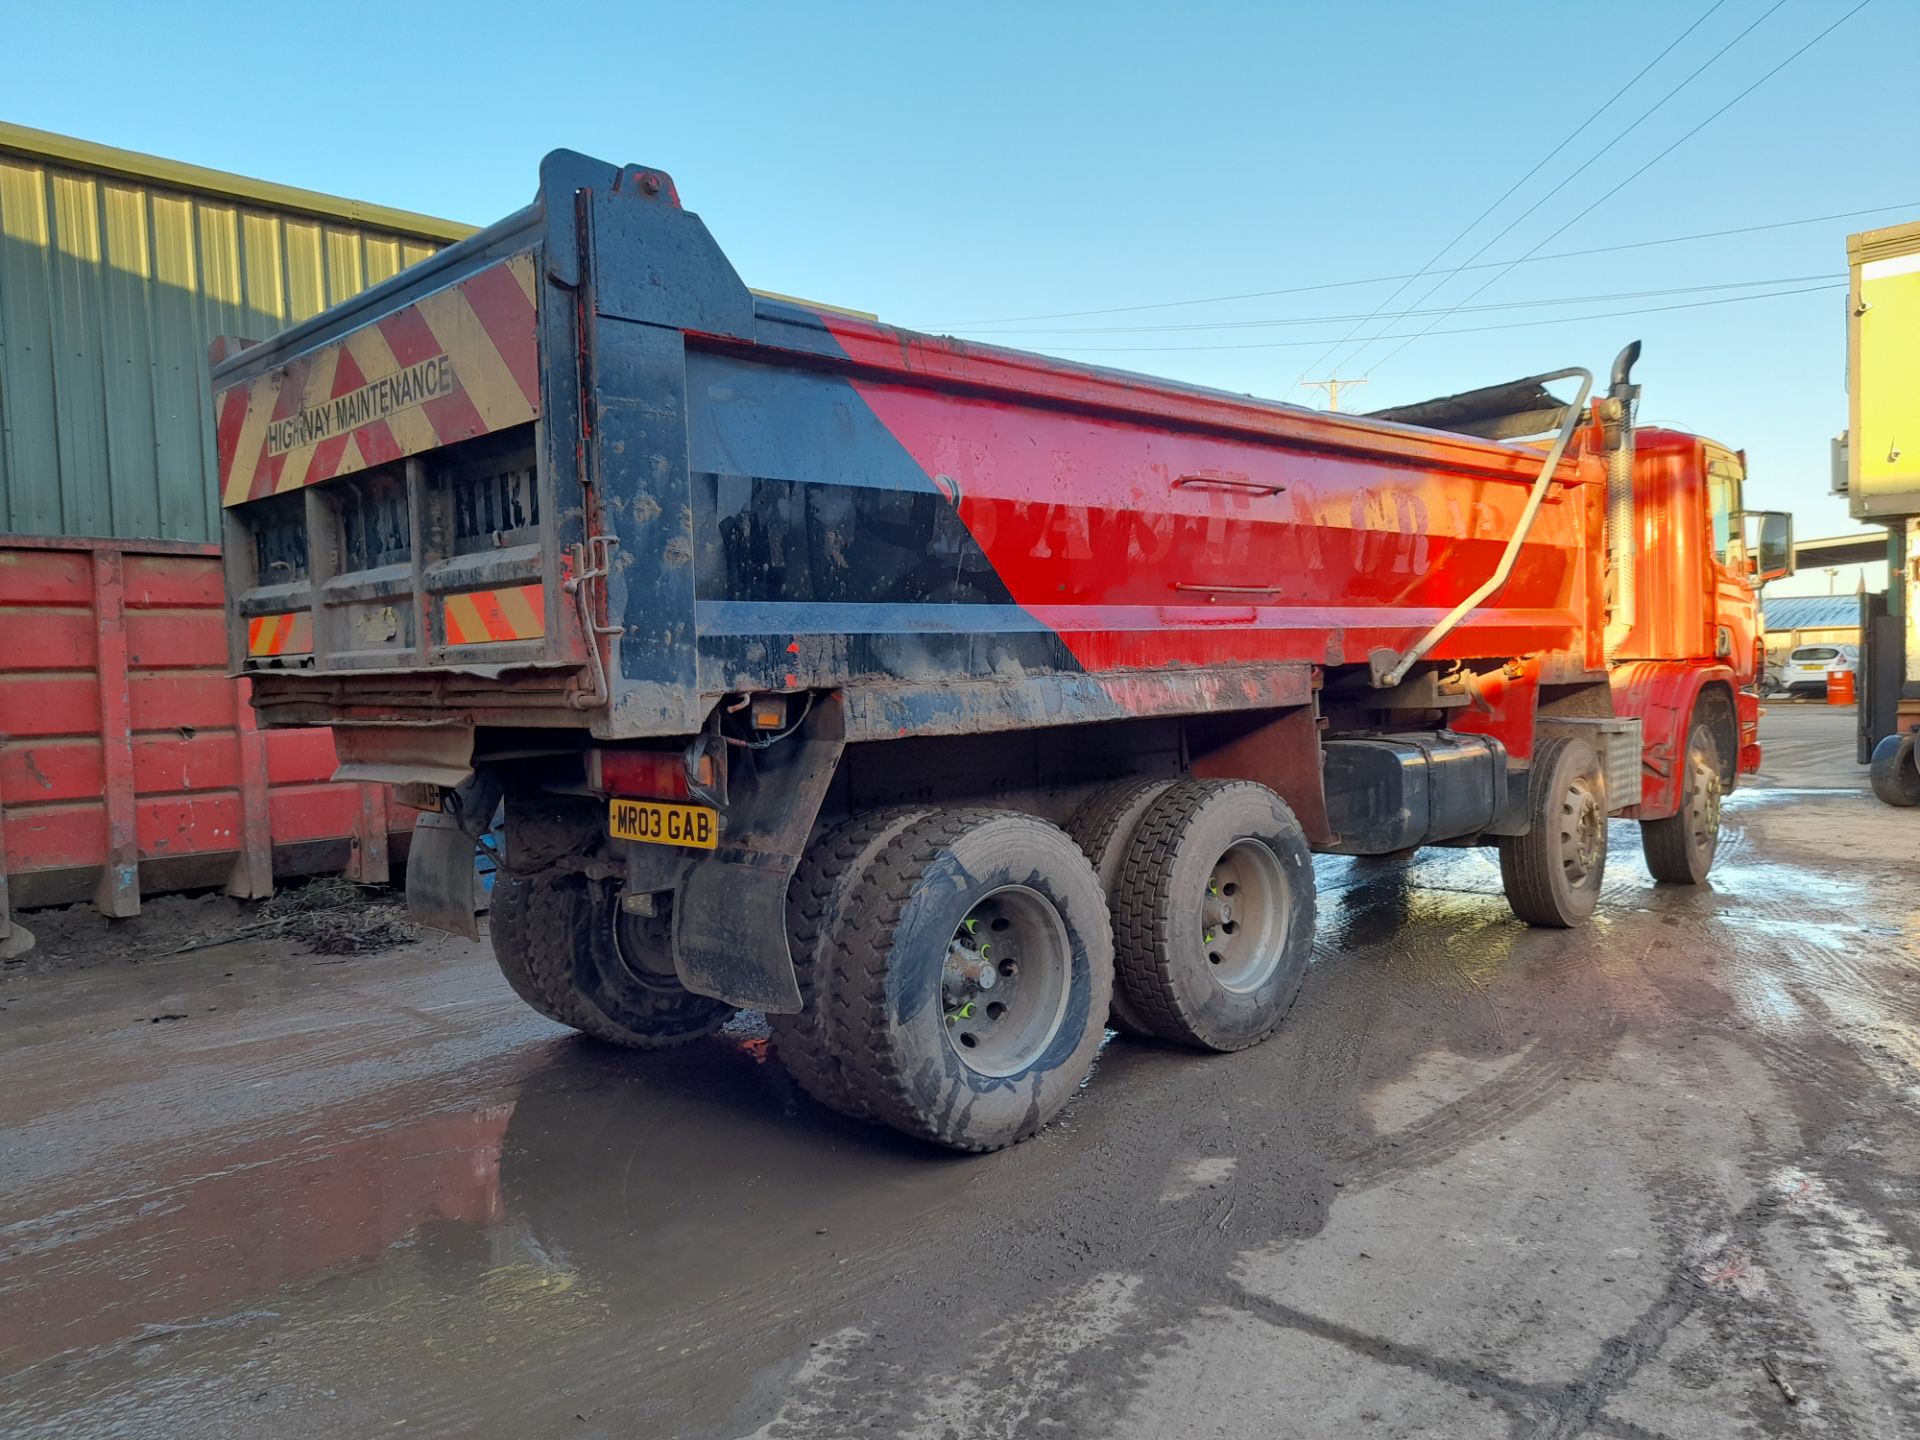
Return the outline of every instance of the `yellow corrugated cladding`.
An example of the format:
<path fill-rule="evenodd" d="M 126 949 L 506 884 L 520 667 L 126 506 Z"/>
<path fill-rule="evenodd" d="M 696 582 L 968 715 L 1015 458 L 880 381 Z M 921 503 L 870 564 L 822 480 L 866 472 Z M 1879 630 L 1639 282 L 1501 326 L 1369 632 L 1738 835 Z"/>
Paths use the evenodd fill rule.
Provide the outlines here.
<path fill-rule="evenodd" d="M 1853 294 L 1849 310 L 1851 509 L 1856 518 L 1881 519 L 1920 512 L 1920 221 L 1856 234 L 1848 239 Z"/>
<path fill-rule="evenodd" d="M 260 340 L 376 283 L 469 233 L 472 227 L 241 177 L 0 123 L 0 510 L 0 533 L 214 540 L 220 526 L 206 352 L 212 338 L 225 333 Z"/>

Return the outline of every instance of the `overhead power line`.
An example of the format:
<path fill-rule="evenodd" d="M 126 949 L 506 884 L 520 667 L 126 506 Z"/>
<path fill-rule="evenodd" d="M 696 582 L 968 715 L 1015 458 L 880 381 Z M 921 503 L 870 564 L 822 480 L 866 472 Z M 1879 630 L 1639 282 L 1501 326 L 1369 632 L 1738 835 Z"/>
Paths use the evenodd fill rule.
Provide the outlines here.
<path fill-rule="evenodd" d="M 1700 64 L 1686 74 L 1664 94 L 1578 166 L 1530 204 L 1480 247 L 1469 259 L 1476 260 L 1576 179 L 1710 69 L 1783 6 L 1787 0 L 1775 0 L 1772 4 Z M 1345 358 L 1351 362 L 1384 337 L 1374 335 Z M 1443 276 L 1426 290 L 1417 303 L 1423 304 L 1448 282 Z M 1490 280 L 1473 293 L 1478 294 L 1494 281 Z"/>
<path fill-rule="evenodd" d="M 1537 242 L 1520 260 L 1525 258 L 1556 238 L 1609 200 L 1633 181 L 1705 128 L 1870 4 L 1871 0 L 1860 1 L 1620 181 L 1559 227 Z M 1433 328 L 1443 316 L 1429 323 L 1427 329 L 1407 337 L 1378 363 L 1384 365 Z M 1514 267 L 1510 266 L 1491 276 L 1458 302 L 1463 304 L 1477 297 Z"/>
<path fill-rule="evenodd" d="M 1780 298 L 1847 289 L 1847 281 L 1837 280 L 1825 284 L 1739 296 L 1725 296 L 1706 300 L 1601 312 L 1592 314 L 1425 331 L 1403 337 L 1391 334 L 1381 337 L 1387 339 L 1414 339 L 1427 334 L 1446 336 L 1575 323 Z M 1279 349 L 1325 345 L 1325 339 L 1217 344 L 1122 346 L 1046 346 L 1049 353 L 1159 353 Z"/>
<path fill-rule="evenodd" d="M 1355 324 L 1346 337 L 1318 360 L 1306 367 L 1288 390 L 1287 395 L 1304 383 L 1306 375 L 1317 368 L 1321 360 L 1325 360 L 1359 333 L 1418 278 L 1427 273 L 1456 245 L 1484 221 L 1509 198 L 1627 93 L 1636 84 L 1724 4 L 1726 0 L 1714 0 L 1711 5 L 1596 109 L 1592 112 L 1522 176 L 1511 184 L 1501 195 L 1484 209 L 1466 226 L 1457 233 L 1414 275 L 1405 280 L 1377 306 L 1374 313 Z M 1420 304 L 1444 283 L 1444 279 L 1436 282 L 1416 304 Z M 1471 259 L 1476 259 L 1494 242 L 1489 240 Z M 1542 203 L 1537 201 L 1519 218 L 1523 219 Z M 1514 227 L 1510 223 L 1495 240 L 1507 233 Z M 1776 0 L 1776 8 L 1786 0 Z"/>
<path fill-rule="evenodd" d="M 1657 289 L 1495 302 L 1480 305 L 1388 312 L 1374 311 L 1367 318 L 1382 316 L 1390 321 L 1437 314 L 1472 313 L 1604 302 L 1797 284 L 1845 277 L 1842 271 Z M 1087 334 L 1137 334 L 1248 329 L 1343 323 L 1359 318 L 1352 313 L 1243 320 L 1140 325 L 1062 327 L 976 332 L 995 337 L 1026 335 Z"/>
<path fill-rule="evenodd" d="M 1575 250 L 1518 256 L 1510 259 L 1464 264 L 1426 273 L 1451 275 L 1629 251 L 1853 219 L 1895 211 L 1920 209 L 1920 199 L 1854 210 Z M 1268 290 L 1021 316 L 971 322 L 964 325 L 935 327 L 941 332 L 985 333 L 986 327 L 1058 319 L 1076 319 L 1254 300 L 1387 283 L 1418 277 L 1416 271 Z"/>

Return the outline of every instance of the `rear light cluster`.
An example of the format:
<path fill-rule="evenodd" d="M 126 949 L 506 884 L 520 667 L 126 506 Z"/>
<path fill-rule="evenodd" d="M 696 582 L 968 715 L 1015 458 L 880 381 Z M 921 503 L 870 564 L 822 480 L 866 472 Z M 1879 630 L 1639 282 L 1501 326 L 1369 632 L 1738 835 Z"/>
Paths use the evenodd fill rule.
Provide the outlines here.
<path fill-rule="evenodd" d="M 604 793 L 641 798 L 687 801 L 691 796 L 683 752 L 630 749 L 604 749 L 592 751 L 589 776 L 591 789 Z M 711 786 L 715 780 L 712 756 L 702 754 L 697 761 L 699 782 L 704 786 Z"/>

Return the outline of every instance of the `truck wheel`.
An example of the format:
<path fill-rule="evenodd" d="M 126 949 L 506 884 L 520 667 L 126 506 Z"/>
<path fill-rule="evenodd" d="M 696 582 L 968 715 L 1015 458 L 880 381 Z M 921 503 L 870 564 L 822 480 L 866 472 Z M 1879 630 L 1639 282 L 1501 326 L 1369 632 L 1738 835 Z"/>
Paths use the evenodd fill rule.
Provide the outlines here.
<path fill-rule="evenodd" d="M 1086 1078 L 1102 1040 L 1112 989 L 1111 921 L 1092 866 L 1059 828 L 1026 815 L 994 810 L 933 811 L 895 834 L 850 879 L 822 953 L 832 959 L 828 1042 L 836 1049 L 845 1083 L 872 1117 L 909 1134 L 963 1151 L 995 1150 L 1033 1135 L 1063 1108 Z"/>
<path fill-rule="evenodd" d="M 1873 792 L 1883 803 L 1898 807 L 1912 807 L 1920 804 L 1920 766 L 1916 762 L 1916 735 L 1910 732 L 1885 736 L 1876 746 L 1872 757 L 1870 775 Z"/>
<path fill-rule="evenodd" d="M 1513 913 L 1529 925 L 1567 929 L 1587 919 L 1595 909 L 1602 882 L 1607 851 L 1607 822 L 1603 799 L 1604 783 L 1595 754 L 1585 740 L 1554 736 L 1538 743 L 1530 773 L 1528 805 L 1529 829 L 1525 835 L 1498 837 L 1498 847 L 1505 894 Z"/>
<path fill-rule="evenodd" d="M 1706 879 L 1716 854 L 1721 818 L 1723 771 L 1720 747 L 1710 720 L 1696 719 L 1690 731 L 1683 778 L 1680 808 L 1673 816 L 1641 823 L 1642 850 L 1650 873 L 1657 882 L 1697 886 Z"/>
<path fill-rule="evenodd" d="M 499 873 L 493 893 L 490 927 L 496 961 L 518 995 L 541 1014 L 601 1041 L 630 1048 L 660 1048 L 689 1041 L 719 1029 L 735 1011 L 723 1002 L 687 991 L 677 979 L 670 955 L 670 909 L 650 918 L 622 913 L 613 888 L 575 873 L 545 870 L 527 874 Z"/>
<path fill-rule="evenodd" d="M 1094 792 L 1073 815 L 1065 828 L 1093 865 L 1111 911 L 1117 918 L 1118 881 L 1128 848 L 1141 817 L 1151 803 L 1172 786 L 1172 781 L 1135 779 L 1112 783 Z M 1138 1037 L 1153 1033 L 1129 1001 L 1123 978 L 1116 972 L 1109 1024 L 1119 1032 Z"/>
<path fill-rule="evenodd" d="M 768 1020 L 779 1058 L 793 1079 L 818 1103 L 856 1119 L 872 1119 L 855 1086 L 846 1078 L 833 1044 L 830 1021 L 834 1008 L 832 960 L 827 950 L 853 887 L 889 841 L 928 812 L 921 809 L 896 809 L 860 815 L 826 831 L 811 843 L 788 890 L 788 909 L 791 949 L 803 1009 L 796 1015 L 769 1015 Z"/>
<path fill-rule="evenodd" d="M 1221 1053 L 1245 1048 L 1268 1036 L 1291 1008 L 1310 962 L 1316 906 L 1311 856 L 1302 830 L 1287 804 L 1263 785 L 1247 781 L 1185 780 L 1170 787 L 1149 806 L 1135 830 L 1119 880 L 1116 914 L 1116 970 L 1130 1002 L 1153 1036 Z"/>

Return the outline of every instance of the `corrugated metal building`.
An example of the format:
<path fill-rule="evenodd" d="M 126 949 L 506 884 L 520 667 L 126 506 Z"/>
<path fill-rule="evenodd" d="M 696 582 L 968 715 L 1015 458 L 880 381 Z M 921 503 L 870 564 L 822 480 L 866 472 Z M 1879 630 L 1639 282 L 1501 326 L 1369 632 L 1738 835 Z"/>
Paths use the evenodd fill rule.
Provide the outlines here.
<path fill-rule="evenodd" d="M 471 231 L 471 227 L 0 123 L 0 533 L 216 542 L 220 536 L 206 348 L 223 333 L 259 340 L 391 275 Z"/>
<path fill-rule="evenodd" d="M 1780 663 L 1791 650 L 1801 645 L 1822 644 L 1858 645 L 1860 641 L 1860 598 L 1854 594 L 1831 596 L 1788 596 L 1763 598 L 1762 619 L 1769 661 Z"/>
<path fill-rule="evenodd" d="M 336 783 L 328 732 L 255 730 L 244 684 L 226 677 L 215 453 L 206 352 L 217 334 L 263 339 L 471 233 L 471 227 L 0 124 L 0 959 L 32 943 L 10 907 L 65 903 L 90 894 L 109 916 L 136 914 L 143 892 L 222 883 L 237 896 L 270 894 L 275 875 L 344 868 L 357 880 L 384 880 L 390 843 L 401 849 L 412 821 L 379 786 Z"/>

